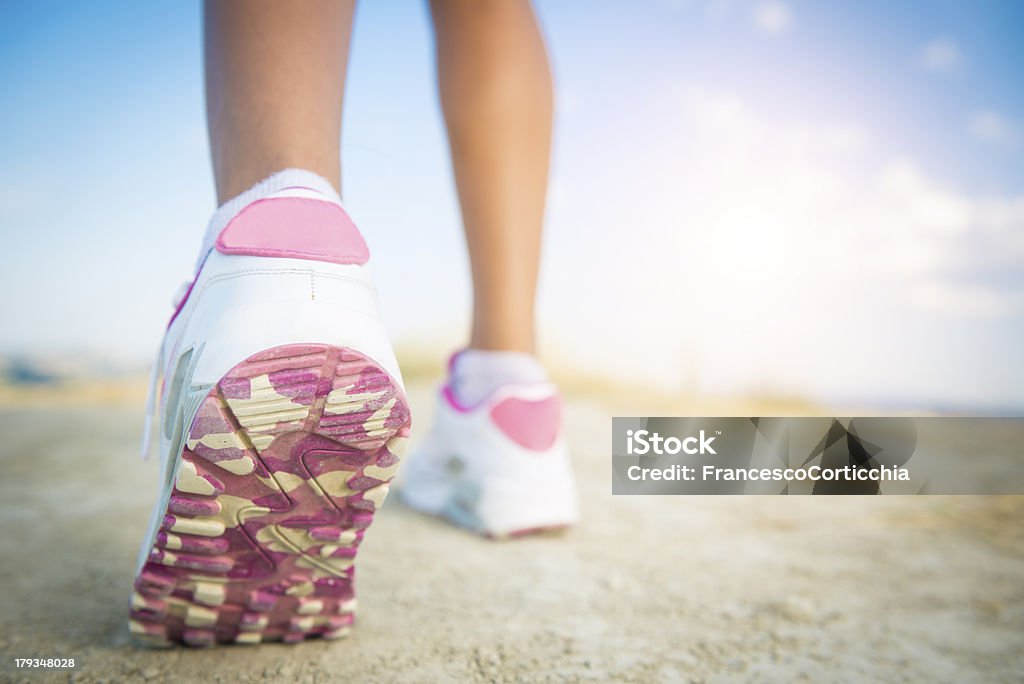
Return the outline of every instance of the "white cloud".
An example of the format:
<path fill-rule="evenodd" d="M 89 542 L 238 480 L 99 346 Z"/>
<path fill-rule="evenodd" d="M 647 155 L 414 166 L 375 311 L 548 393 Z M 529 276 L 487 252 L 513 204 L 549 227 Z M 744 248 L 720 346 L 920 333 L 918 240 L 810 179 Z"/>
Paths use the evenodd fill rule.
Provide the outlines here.
<path fill-rule="evenodd" d="M 1012 298 L 983 285 L 967 283 L 955 285 L 938 281 L 928 281 L 914 287 L 912 293 L 914 301 L 920 308 L 940 313 L 971 317 L 1000 317 L 1012 312 Z"/>
<path fill-rule="evenodd" d="M 888 210 L 898 217 L 897 226 L 903 230 L 912 229 L 926 236 L 955 236 L 963 233 L 969 228 L 972 218 L 972 209 L 968 200 L 944 189 L 939 188 L 927 178 L 916 164 L 907 159 L 894 159 L 883 165 L 878 174 L 880 193 L 879 199 Z"/>
<path fill-rule="evenodd" d="M 941 37 L 932 40 L 925 44 L 918 53 L 917 61 L 923 67 L 931 71 L 946 73 L 953 71 L 962 65 L 962 55 L 959 47 L 956 42 L 948 38 Z"/>
<path fill-rule="evenodd" d="M 846 155 L 856 154 L 865 150 L 869 143 L 869 135 L 865 128 L 861 125 L 848 122 L 836 122 L 823 125 L 819 128 L 817 137 L 824 150 Z"/>
<path fill-rule="evenodd" d="M 1015 147 L 1021 143 L 1023 137 L 1020 126 L 1015 122 L 1008 119 L 998 112 L 985 110 L 976 112 L 968 120 L 968 130 L 971 135 L 982 141 Z"/>
<path fill-rule="evenodd" d="M 759 31 L 770 34 L 779 34 L 787 31 L 792 26 L 792 14 L 789 6 L 778 0 L 766 0 L 755 5 L 751 17 L 755 27 Z"/>
<path fill-rule="evenodd" d="M 681 89 L 678 101 L 681 110 L 679 156 L 691 171 L 664 170 L 669 186 L 664 192 L 681 199 L 675 211 L 678 225 L 702 225 L 703 231 L 691 247 L 706 253 L 736 254 L 738 244 L 761 245 L 750 252 L 771 253 L 770 261 L 751 253 L 742 270 L 768 282 L 762 289 L 785 288 L 785 278 L 821 278 L 839 289 L 829 294 L 827 285 L 818 294 L 823 297 L 836 296 L 846 285 L 854 282 L 865 299 L 877 298 L 877 306 L 937 311 L 949 292 L 947 314 L 996 316 L 1019 310 L 1020 300 L 1011 290 L 981 290 L 971 279 L 1002 269 L 1021 270 L 1008 255 L 1024 256 L 1024 195 L 992 198 L 971 196 L 935 180 L 913 159 L 893 157 L 869 158 L 871 134 L 855 121 L 779 121 L 771 119 L 734 94 L 696 86 Z M 771 249 L 762 243 L 765 231 L 772 236 Z M 704 273 L 702 279 L 714 281 L 714 273 Z"/>

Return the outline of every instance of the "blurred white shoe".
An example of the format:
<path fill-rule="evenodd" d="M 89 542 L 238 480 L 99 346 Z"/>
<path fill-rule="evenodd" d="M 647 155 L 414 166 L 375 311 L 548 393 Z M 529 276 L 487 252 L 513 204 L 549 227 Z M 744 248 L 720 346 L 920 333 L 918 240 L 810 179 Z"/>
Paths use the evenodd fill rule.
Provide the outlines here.
<path fill-rule="evenodd" d="M 502 385 L 475 406 L 461 405 L 449 379 L 440 391 L 433 429 L 407 459 L 398 489 L 401 501 L 418 511 L 443 517 L 460 526 L 483 535 L 500 538 L 567 527 L 579 521 L 578 499 L 562 425 L 562 403 L 557 388 L 548 381 Z"/>

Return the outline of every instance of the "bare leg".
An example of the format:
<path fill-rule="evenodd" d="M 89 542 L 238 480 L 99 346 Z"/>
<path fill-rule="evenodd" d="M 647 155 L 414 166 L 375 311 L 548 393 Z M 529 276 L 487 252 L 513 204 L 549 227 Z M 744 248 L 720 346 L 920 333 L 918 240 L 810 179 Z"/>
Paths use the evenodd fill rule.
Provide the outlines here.
<path fill-rule="evenodd" d="M 456 182 L 471 261 L 474 292 L 473 322 L 470 346 L 477 349 L 534 352 L 534 307 L 549 164 L 553 102 L 551 75 L 544 43 L 529 0 L 431 0 L 437 47 L 438 74 L 442 107 L 447 125 Z"/>
<path fill-rule="evenodd" d="M 325 176 L 340 191 L 340 143 L 342 102 L 355 0 L 306 0 L 302 2 L 246 2 L 239 0 L 209 0 L 205 7 L 205 55 L 208 128 L 219 204 L 224 202 L 275 172 L 294 166 Z"/>

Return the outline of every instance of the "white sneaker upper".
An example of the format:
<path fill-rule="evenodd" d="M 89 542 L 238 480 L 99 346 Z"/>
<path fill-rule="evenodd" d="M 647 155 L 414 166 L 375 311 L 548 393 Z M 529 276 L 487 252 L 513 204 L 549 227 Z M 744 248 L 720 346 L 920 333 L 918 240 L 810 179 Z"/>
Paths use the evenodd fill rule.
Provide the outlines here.
<path fill-rule="evenodd" d="M 433 428 L 407 460 L 399 487 L 400 498 L 408 505 L 423 512 L 443 516 L 458 525 L 489 536 L 504 537 L 574 524 L 579 518 L 577 495 L 562 424 L 562 405 L 557 388 L 548 382 L 503 385 L 475 407 L 461 406 L 448 384 L 441 389 Z"/>

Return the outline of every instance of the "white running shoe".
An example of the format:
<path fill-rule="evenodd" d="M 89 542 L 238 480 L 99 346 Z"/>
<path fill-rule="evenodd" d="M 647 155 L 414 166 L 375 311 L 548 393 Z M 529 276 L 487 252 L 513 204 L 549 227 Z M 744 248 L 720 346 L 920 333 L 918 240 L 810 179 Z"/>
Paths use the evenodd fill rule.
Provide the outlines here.
<path fill-rule="evenodd" d="M 577 494 L 562 423 L 562 404 L 557 388 L 551 383 L 504 384 L 477 406 L 461 406 L 447 382 L 441 389 L 433 428 L 408 460 L 398 486 L 400 500 L 416 510 L 443 517 L 460 526 L 489 537 L 500 538 L 568 527 L 579 520 Z"/>
<path fill-rule="evenodd" d="M 360 541 L 387 493 L 408 438 L 410 416 L 397 363 L 378 312 L 377 298 L 367 270 L 368 248 L 327 182 L 306 172 L 294 171 L 277 174 L 217 212 L 211 224 L 194 281 L 187 287 L 167 328 L 157 367 L 164 377 L 157 422 L 162 476 L 160 494 L 140 553 L 129 627 L 137 640 L 147 645 L 294 642 L 310 636 L 344 637 L 354 620 L 353 563 Z"/>

